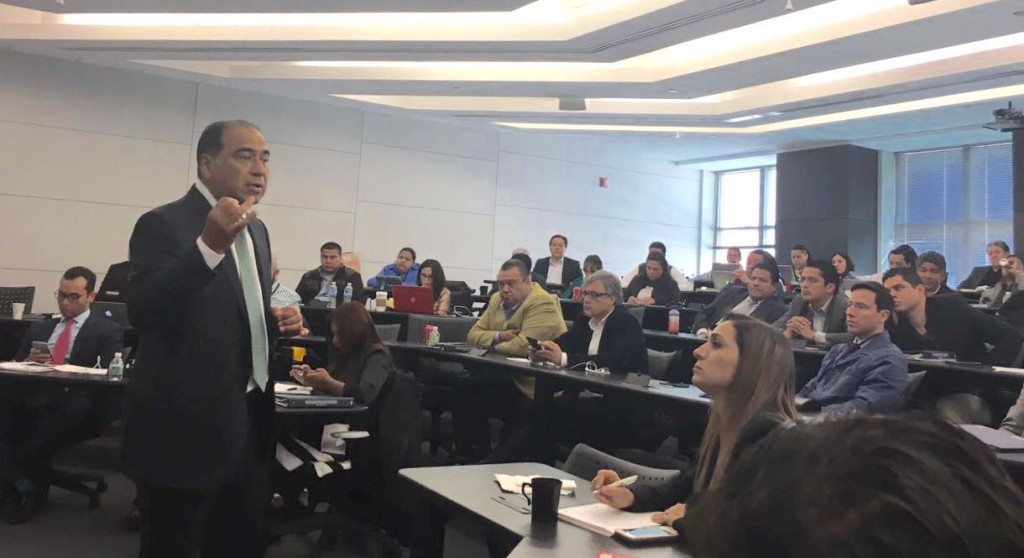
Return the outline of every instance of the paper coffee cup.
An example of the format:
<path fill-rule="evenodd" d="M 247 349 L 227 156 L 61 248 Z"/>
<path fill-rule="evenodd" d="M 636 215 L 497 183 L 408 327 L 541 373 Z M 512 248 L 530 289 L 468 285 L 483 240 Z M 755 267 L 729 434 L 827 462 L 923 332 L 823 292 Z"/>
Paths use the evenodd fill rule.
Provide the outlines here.
<path fill-rule="evenodd" d="M 12 312 L 13 318 L 19 320 L 23 318 L 25 307 L 25 303 L 12 303 Z"/>

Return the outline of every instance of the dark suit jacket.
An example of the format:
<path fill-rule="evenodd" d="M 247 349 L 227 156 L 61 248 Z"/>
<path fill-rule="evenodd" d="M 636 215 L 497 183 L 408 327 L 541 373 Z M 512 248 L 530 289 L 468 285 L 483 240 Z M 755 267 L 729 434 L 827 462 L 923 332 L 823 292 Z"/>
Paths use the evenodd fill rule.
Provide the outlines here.
<path fill-rule="evenodd" d="M 130 261 L 123 262 L 112 264 L 108 269 L 98 292 L 102 293 L 111 292 L 122 292 L 128 281 L 130 269 Z"/>
<path fill-rule="evenodd" d="M 845 317 L 848 301 L 844 293 L 837 293 L 833 298 L 826 313 L 824 330 L 826 342 L 824 346 L 831 346 L 838 343 L 846 343 L 853 340 L 853 335 L 848 332 Z M 809 303 L 805 301 L 801 295 L 797 295 L 793 300 L 788 310 L 773 324 L 780 329 L 784 329 L 789 319 L 796 316 L 801 316 L 813 322 L 814 313 Z"/>
<path fill-rule="evenodd" d="M 337 286 L 338 293 L 337 301 L 342 303 L 344 290 L 347 284 L 353 284 L 353 301 L 366 303 L 366 296 L 361 275 L 352 269 L 342 266 L 335 274 L 334 282 Z M 321 281 L 319 267 L 303 274 L 296 288 L 296 292 L 304 304 L 308 304 L 320 291 Z"/>
<path fill-rule="evenodd" d="M 579 261 L 567 257 L 563 257 L 563 262 L 561 279 L 560 284 L 566 286 L 578 277 L 582 276 L 582 270 Z M 546 257 L 538 260 L 535 264 L 533 271 L 546 279 L 549 271 L 550 257 Z"/>
<path fill-rule="evenodd" d="M 130 241 L 131 277 L 125 295 L 130 318 L 140 337 L 126 403 L 124 456 L 127 473 L 137 482 L 159 487 L 203 491 L 215 489 L 246 463 L 245 448 L 249 425 L 246 390 L 252 371 L 251 342 L 243 292 L 235 261 L 229 250 L 217 268 L 210 270 L 196 244 L 211 206 L 194 186 L 183 198 L 145 213 L 137 222 Z M 263 223 L 257 220 L 249 225 L 261 285 L 269 347 L 273 346 L 278 330 L 269 306 L 271 257 L 268 234 Z M 257 418 L 272 420 L 273 400 L 267 396 Z M 273 448 L 269 431 L 259 437 L 266 445 L 260 448 L 268 458 Z"/>
<path fill-rule="evenodd" d="M 692 333 L 704 328 L 710 329 L 729 313 L 735 306 L 747 298 L 749 289 L 744 285 L 729 285 L 721 290 L 712 303 L 700 310 L 696 316 L 692 329 Z M 773 325 L 786 311 L 786 306 L 774 296 L 761 302 L 750 316 Z"/>
<path fill-rule="evenodd" d="M 581 312 L 576 318 L 571 328 L 553 341 L 567 354 L 567 367 L 573 367 L 588 361 L 593 361 L 598 368 L 607 368 L 613 373 L 648 372 L 648 362 L 646 342 L 642 328 L 639 323 L 624 306 L 619 305 L 607 316 L 596 356 L 587 354 L 594 333 L 589 324 L 590 319 Z"/>
<path fill-rule="evenodd" d="M 919 352 L 924 350 L 954 351 L 958 360 L 1005 366 L 1011 365 L 1021 347 L 1022 336 L 1008 323 L 972 308 L 960 296 L 934 296 L 926 299 L 926 336 L 920 336 L 905 318 L 896 323 L 890 321 L 888 327 L 892 340 L 903 352 Z M 990 354 L 986 349 L 985 343 L 994 346 Z"/>
<path fill-rule="evenodd" d="M 638 295 L 640 291 L 649 286 L 653 287 L 652 298 L 657 305 L 665 306 L 673 303 L 677 301 L 680 295 L 678 285 L 671 277 L 668 273 L 664 273 L 659 280 L 651 282 L 647 277 L 645 272 L 633 278 L 629 284 L 624 290 L 623 297 L 627 300 Z"/>
<path fill-rule="evenodd" d="M 973 268 L 968 277 L 958 285 L 958 289 L 974 289 L 984 284 L 991 286 L 1001 278 L 1001 272 L 997 275 L 993 270 L 992 266 L 988 265 Z M 992 272 L 994 279 L 994 283 L 991 277 L 987 282 L 986 278 Z"/>
<path fill-rule="evenodd" d="M 98 356 L 102 367 L 107 367 L 116 352 L 123 352 L 124 333 L 122 328 L 114 322 L 93 311 L 82 325 L 72 347 L 71 353 L 66 359 L 66 363 L 80 366 L 91 367 L 95 365 Z M 44 320 L 34 323 L 24 337 L 15 359 L 21 361 L 28 357 L 33 341 L 47 341 L 62 318 Z"/>

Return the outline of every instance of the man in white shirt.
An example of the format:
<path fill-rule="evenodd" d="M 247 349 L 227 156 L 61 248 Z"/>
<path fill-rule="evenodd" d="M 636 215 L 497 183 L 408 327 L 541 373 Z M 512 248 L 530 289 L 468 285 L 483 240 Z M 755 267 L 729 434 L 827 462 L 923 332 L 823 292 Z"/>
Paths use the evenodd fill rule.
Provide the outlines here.
<path fill-rule="evenodd" d="M 538 362 L 549 362 L 560 366 L 580 369 L 586 362 L 592 362 L 596 368 L 605 368 L 614 373 L 646 372 L 648 363 L 644 333 L 637 319 L 622 305 L 623 293 L 620 281 L 613 273 L 600 269 L 588 276 L 584 281 L 581 292 L 583 303 L 582 313 L 576 318 L 571 329 L 552 341 L 540 341 L 540 349 L 531 352 L 531 358 Z"/>
<path fill-rule="evenodd" d="M 564 256 L 569 241 L 564 235 L 556 234 L 551 237 L 549 244 L 550 257 L 541 258 L 536 262 L 533 272 L 543 277 L 548 285 L 558 285 L 563 288 L 579 277 L 583 275 L 579 261 Z"/>
<path fill-rule="evenodd" d="M 680 270 L 670 265 L 669 270 L 670 277 L 676 282 L 680 291 L 688 291 L 692 290 L 692 286 Z M 628 286 L 633 279 L 639 274 L 643 272 L 646 265 L 646 261 L 632 269 L 623 276 L 621 281 L 622 285 Z M 649 246 L 649 252 L 658 252 L 664 257 L 666 253 L 666 246 L 661 241 L 654 241 Z"/>

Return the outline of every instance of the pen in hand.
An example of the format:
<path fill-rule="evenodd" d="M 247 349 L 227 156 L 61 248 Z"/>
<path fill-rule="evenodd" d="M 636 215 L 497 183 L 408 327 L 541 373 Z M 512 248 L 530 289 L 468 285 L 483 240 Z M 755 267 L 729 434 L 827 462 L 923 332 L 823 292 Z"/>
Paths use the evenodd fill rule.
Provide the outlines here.
<path fill-rule="evenodd" d="M 601 487 L 602 488 L 625 487 L 634 483 L 639 478 L 635 474 L 634 476 L 630 476 Z M 592 491 L 595 495 L 599 493 L 600 489 Z"/>

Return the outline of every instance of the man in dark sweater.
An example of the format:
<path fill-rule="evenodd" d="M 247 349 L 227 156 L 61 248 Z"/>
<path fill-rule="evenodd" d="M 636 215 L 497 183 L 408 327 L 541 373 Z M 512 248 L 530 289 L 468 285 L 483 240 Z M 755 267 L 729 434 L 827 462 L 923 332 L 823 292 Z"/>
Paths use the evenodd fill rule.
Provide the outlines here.
<path fill-rule="evenodd" d="M 337 242 L 327 242 L 320 249 L 321 266 L 306 273 L 301 278 L 295 290 L 299 295 L 304 305 L 315 299 L 326 302 L 329 288 L 332 282 L 337 285 L 337 301 L 339 305 L 346 285 L 350 284 L 353 288 L 352 300 L 358 302 L 365 303 L 366 299 L 361 275 L 357 272 L 344 266 L 342 262 L 342 248 Z"/>
<path fill-rule="evenodd" d="M 896 314 L 889 328 L 892 341 L 905 352 L 917 352 L 925 350 L 936 350 L 953 352 L 958 360 L 1003 366 L 1013 365 L 1021 346 L 1022 337 L 1012 326 L 995 317 L 973 309 L 959 296 L 926 296 L 925 288 L 916 272 L 908 268 L 896 268 L 884 273 L 883 284 L 890 292 L 895 302 Z M 989 424 L 993 419 L 987 400 L 993 397 L 992 393 L 983 394 L 979 389 L 965 390 L 958 386 L 948 391 L 960 391 L 939 398 L 936 404 L 936 415 L 953 423 Z M 991 352 L 987 350 L 986 344 L 992 346 Z"/>

